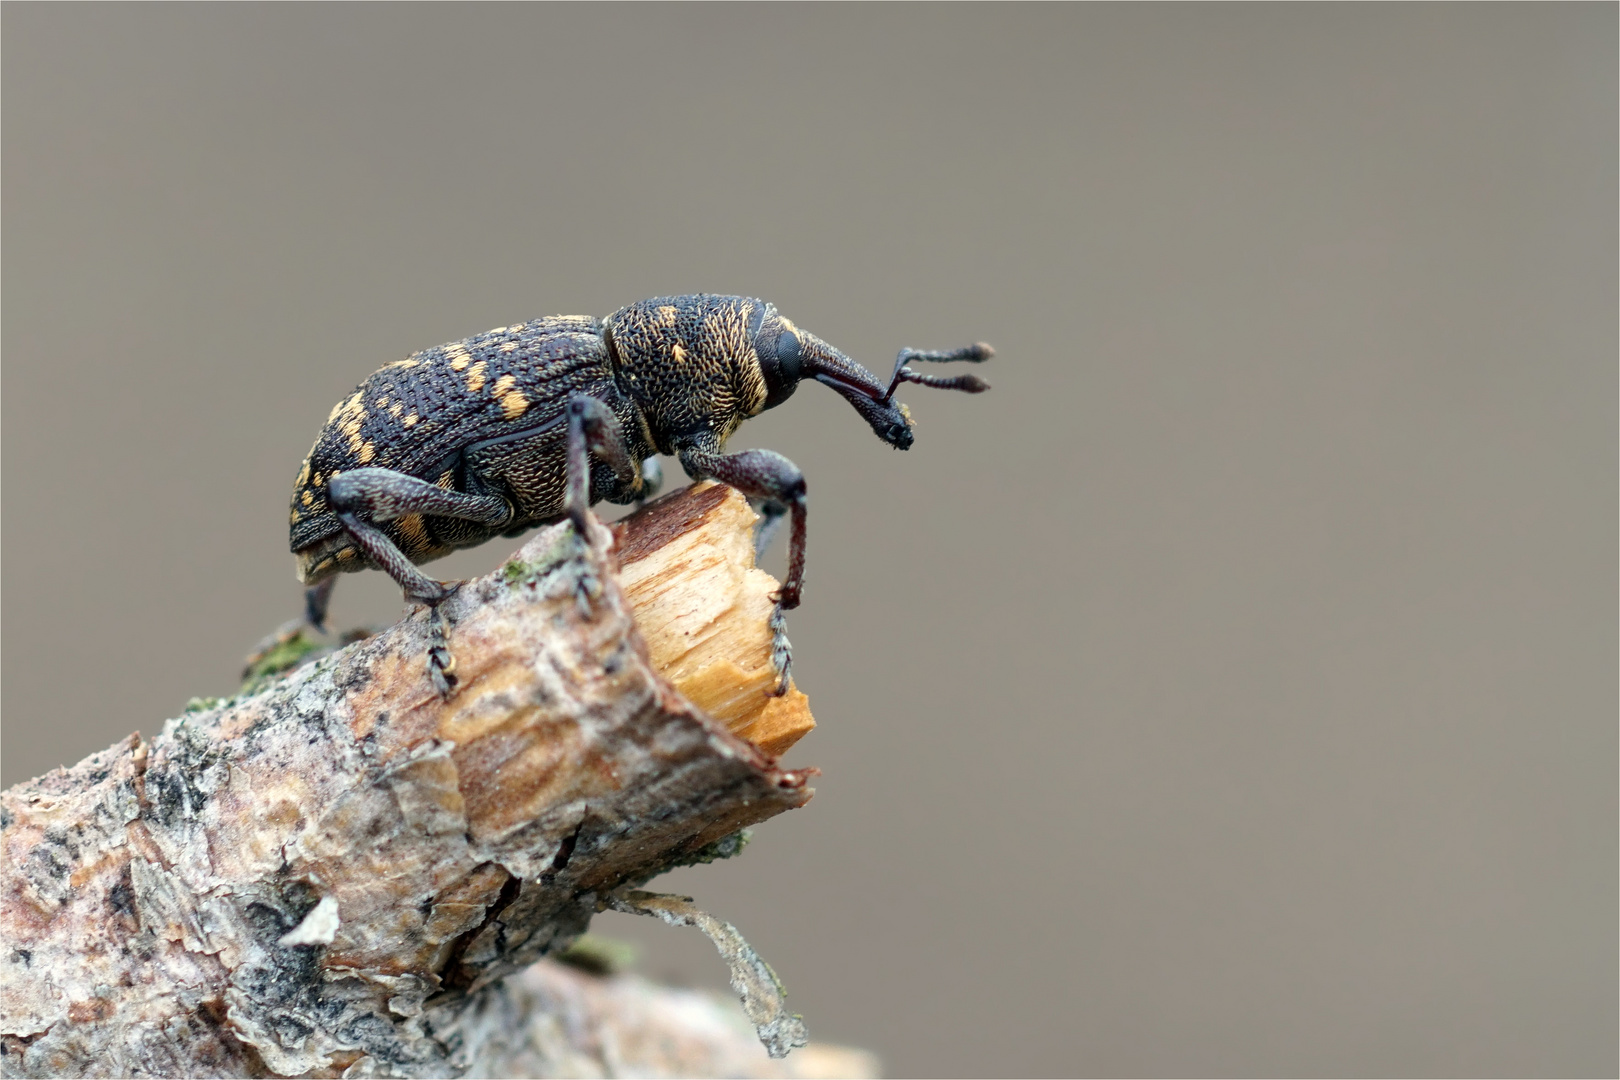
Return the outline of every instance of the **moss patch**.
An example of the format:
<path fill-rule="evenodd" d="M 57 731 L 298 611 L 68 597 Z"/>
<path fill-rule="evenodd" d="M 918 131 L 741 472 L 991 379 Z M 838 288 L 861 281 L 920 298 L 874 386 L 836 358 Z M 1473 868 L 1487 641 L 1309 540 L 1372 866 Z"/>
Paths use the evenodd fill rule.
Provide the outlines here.
<path fill-rule="evenodd" d="M 276 677 L 297 667 L 312 653 L 322 648 L 321 644 L 310 637 L 305 628 L 301 628 L 281 638 L 255 658 L 244 674 L 244 680 L 240 692 L 244 694 L 254 693 L 268 685 Z"/>
<path fill-rule="evenodd" d="M 562 531 L 546 551 L 532 561 L 513 559 L 504 565 L 501 572 L 505 582 L 512 587 L 536 583 L 564 564 L 577 557 L 579 553 L 579 540 L 570 529 Z"/>

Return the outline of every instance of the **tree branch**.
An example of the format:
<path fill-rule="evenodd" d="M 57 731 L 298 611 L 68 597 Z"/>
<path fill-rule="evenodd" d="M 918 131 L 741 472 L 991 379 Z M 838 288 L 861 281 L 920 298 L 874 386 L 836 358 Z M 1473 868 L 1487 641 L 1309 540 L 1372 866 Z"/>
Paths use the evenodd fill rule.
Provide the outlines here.
<path fill-rule="evenodd" d="M 813 725 L 803 694 L 770 699 L 769 576 L 753 568 L 747 504 L 731 489 L 704 484 L 581 541 L 565 523 L 541 531 L 495 574 L 466 583 L 444 607 L 460 688 L 442 701 L 426 678 L 427 613 L 419 611 L 377 635 L 311 660 L 254 693 L 196 707 L 148 742 L 138 737 L 0 795 L 0 922 L 8 949 L 0 993 L 0 1060 L 8 1075 L 453 1075 L 503 1072 L 487 1016 L 555 993 L 557 974 L 502 980 L 574 941 L 606 906 L 678 909 L 677 900 L 632 891 L 669 867 L 729 854 L 742 828 L 809 801 L 812 770 L 781 770 L 773 758 Z M 802 1027 L 773 1001 L 750 1002 L 777 1053 L 803 1043 Z M 733 949 L 733 969 L 769 968 Z M 772 996 L 758 977 L 750 992 Z"/>

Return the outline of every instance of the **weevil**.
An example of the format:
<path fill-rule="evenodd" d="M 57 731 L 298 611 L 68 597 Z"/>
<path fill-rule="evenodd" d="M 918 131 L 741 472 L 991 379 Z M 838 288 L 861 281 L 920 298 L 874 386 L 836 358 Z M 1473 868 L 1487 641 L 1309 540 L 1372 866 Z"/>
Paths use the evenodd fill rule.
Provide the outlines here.
<path fill-rule="evenodd" d="M 429 606 L 434 637 L 429 653 L 430 676 L 442 696 L 457 684 L 439 607 L 457 586 L 427 577 L 417 566 L 457 550 L 567 517 L 584 537 L 586 508 L 599 501 L 625 504 L 648 499 L 660 483 L 656 454 L 676 456 L 690 478 L 723 481 L 763 506 L 765 528 L 791 514 L 790 566 L 772 617 L 780 694 L 786 690 L 792 665 L 781 614 L 799 605 L 804 576 L 806 539 L 806 483 L 798 466 L 769 449 L 725 454 L 724 444 L 744 420 L 783 403 L 807 377 L 828 386 L 847 400 L 886 444 L 908 450 L 914 437 L 908 409 L 893 398 L 902 382 L 975 393 L 989 388 L 976 375 L 930 376 L 908 367 L 913 361 L 985 361 L 994 351 L 983 343 L 948 351 L 901 350 L 887 385 L 834 347 L 796 326 L 767 302 L 748 297 L 701 294 L 647 299 L 602 317 L 559 316 L 518 323 L 408 356 L 376 371 L 332 410 L 294 482 L 289 541 L 306 594 L 306 620 L 323 630 L 332 585 L 338 573 L 380 568 L 402 587 L 406 599 Z"/>

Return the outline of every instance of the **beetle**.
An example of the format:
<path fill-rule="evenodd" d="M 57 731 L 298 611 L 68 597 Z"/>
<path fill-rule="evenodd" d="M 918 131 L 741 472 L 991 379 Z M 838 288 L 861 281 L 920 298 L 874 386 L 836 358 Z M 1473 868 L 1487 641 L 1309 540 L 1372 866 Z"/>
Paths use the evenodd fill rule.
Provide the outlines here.
<path fill-rule="evenodd" d="M 323 630 L 331 588 L 339 573 L 378 567 L 432 612 L 431 677 L 442 696 L 455 685 L 454 662 L 445 646 L 439 606 L 457 587 L 425 576 L 416 566 L 463 548 L 567 517 L 584 537 L 586 507 L 598 501 L 626 504 L 649 498 L 661 480 L 655 454 L 675 455 L 691 479 L 714 478 L 764 505 L 764 531 L 791 513 L 790 567 L 772 615 L 779 694 L 787 689 L 791 663 L 781 613 L 798 606 L 804 577 L 807 487 L 801 471 L 780 453 L 755 449 L 726 455 L 724 445 L 742 421 L 783 403 L 807 377 L 828 386 L 846 399 L 886 444 L 908 450 L 914 438 L 908 409 L 893 398 L 902 382 L 976 393 L 990 388 L 975 375 L 929 376 L 910 369 L 911 361 L 985 361 L 994 351 L 983 342 L 947 352 L 901 349 L 888 384 L 832 346 L 796 326 L 768 303 L 751 297 L 697 294 L 652 298 L 620 308 L 605 318 L 559 316 L 518 323 L 414 354 L 376 371 L 333 409 L 296 477 L 290 515 L 290 544 L 306 594 L 306 621 Z"/>

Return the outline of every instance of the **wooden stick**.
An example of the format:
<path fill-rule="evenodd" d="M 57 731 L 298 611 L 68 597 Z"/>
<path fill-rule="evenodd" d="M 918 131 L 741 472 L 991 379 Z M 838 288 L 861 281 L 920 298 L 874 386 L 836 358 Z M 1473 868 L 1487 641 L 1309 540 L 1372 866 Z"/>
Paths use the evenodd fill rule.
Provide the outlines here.
<path fill-rule="evenodd" d="M 661 903 L 633 890 L 667 868 L 727 854 L 741 828 L 808 802 L 810 770 L 781 770 L 773 756 L 814 725 L 802 694 L 770 699 L 769 577 L 753 568 L 747 504 L 732 490 L 709 484 L 679 494 L 608 530 L 593 522 L 588 544 L 565 523 L 542 530 L 496 573 L 465 584 L 443 608 L 460 686 L 442 701 L 426 678 L 427 613 L 418 611 L 385 631 L 300 667 L 255 693 L 189 711 L 149 741 L 135 734 L 106 751 L 0 794 L 0 927 L 6 945 L 0 991 L 0 1061 L 7 1075 L 452 1075 L 493 1066 L 480 1041 L 504 978 L 572 942 L 603 907 Z M 804 1040 L 777 1009 L 778 1050 Z M 615 535 L 627 586 L 616 581 Z"/>
<path fill-rule="evenodd" d="M 654 665 L 690 701 L 765 752 L 779 756 L 816 726 L 805 695 L 792 686 L 782 698 L 769 695 L 779 679 L 770 659 L 772 641 L 768 626 L 778 582 L 753 564 L 752 528 L 757 517 L 734 488 L 704 482 L 673 499 L 660 501 L 614 526 L 622 568 L 620 582 L 634 612 Z"/>

